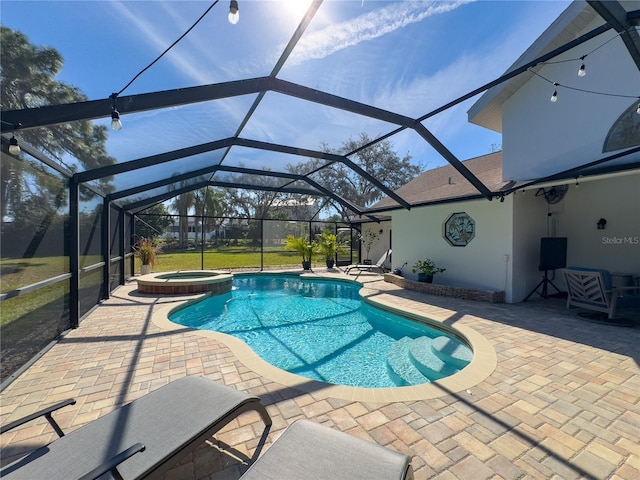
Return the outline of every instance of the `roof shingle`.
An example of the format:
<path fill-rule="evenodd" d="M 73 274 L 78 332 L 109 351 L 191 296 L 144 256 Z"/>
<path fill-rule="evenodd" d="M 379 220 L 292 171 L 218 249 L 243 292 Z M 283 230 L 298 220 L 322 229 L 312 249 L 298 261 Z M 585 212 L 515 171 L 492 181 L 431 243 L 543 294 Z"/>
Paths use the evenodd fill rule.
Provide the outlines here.
<path fill-rule="evenodd" d="M 418 205 L 462 199 L 479 195 L 478 191 L 450 164 L 424 172 L 394 192 L 405 199 L 412 205 Z M 491 192 L 498 193 L 506 187 L 513 185 L 511 181 L 503 181 L 502 176 L 502 152 L 495 152 L 490 154 L 463 161 L 464 166 L 470 170 Z M 385 197 L 370 208 L 376 210 L 397 207 L 398 203 L 389 197 Z"/>

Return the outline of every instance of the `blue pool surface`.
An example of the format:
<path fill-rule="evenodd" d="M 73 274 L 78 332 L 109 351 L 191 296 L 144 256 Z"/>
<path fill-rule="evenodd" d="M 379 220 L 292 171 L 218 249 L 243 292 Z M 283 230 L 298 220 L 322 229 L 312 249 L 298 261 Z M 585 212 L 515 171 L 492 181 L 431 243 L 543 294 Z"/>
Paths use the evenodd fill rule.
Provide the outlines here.
<path fill-rule="evenodd" d="M 227 294 L 208 297 L 170 315 L 171 322 L 192 328 L 217 331 L 232 335 L 244 341 L 263 359 L 276 367 L 304 377 L 329 383 L 362 387 L 390 387 L 422 384 L 456 373 L 470 362 L 473 355 L 467 346 L 444 332 L 381 310 L 360 300 L 358 284 L 337 281 L 306 279 L 291 275 L 245 275 L 233 277 L 234 289 Z"/>

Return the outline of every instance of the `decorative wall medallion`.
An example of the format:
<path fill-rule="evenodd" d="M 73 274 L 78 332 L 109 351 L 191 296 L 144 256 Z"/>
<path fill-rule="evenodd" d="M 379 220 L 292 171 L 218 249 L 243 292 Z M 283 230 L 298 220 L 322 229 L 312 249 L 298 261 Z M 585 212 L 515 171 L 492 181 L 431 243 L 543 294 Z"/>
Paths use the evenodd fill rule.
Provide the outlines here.
<path fill-rule="evenodd" d="M 453 246 L 458 246 L 465 247 L 475 236 L 475 222 L 466 212 L 458 212 L 452 214 L 447 220 L 444 225 L 444 238 Z"/>

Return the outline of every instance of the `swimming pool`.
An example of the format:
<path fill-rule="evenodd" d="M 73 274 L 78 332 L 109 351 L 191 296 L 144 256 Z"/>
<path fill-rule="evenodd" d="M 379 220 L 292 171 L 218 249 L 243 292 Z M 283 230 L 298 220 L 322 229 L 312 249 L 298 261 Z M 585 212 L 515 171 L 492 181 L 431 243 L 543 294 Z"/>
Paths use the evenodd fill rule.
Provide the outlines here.
<path fill-rule="evenodd" d="M 169 318 L 172 322 L 193 328 L 218 331 L 237 337 L 251 347 L 255 353 L 274 366 L 303 377 L 328 383 L 369 388 L 416 385 L 440 379 L 458 372 L 468 364 L 472 357 L 471 350 L 457 339 L 439 330 L 405 319 L 362 302 L 358 293 L 360 286 L 350 282 L 305 279 L 290 275 L 234 276 L 234 290 L 227 294 L 212 296 L 172 313 Z"/>

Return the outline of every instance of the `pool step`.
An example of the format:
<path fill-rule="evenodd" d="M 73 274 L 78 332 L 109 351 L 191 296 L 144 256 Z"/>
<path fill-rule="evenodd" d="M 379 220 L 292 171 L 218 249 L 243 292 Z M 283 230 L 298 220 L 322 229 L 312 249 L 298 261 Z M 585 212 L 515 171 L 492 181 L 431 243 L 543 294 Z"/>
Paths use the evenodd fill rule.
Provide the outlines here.
<path fill-rule="evenodd" d="M 403 382 L 412 385 L 430 382 L 456 373 L 470 362 L 473 355 L 470 349 L 460 342 L 452 338 L 443 336 L 433 339 L 426 337 L 420 337 L 415 339 L 404 337 L 394 343 L 387 351 L 387 363 L 390 370 Z"/>
<path fill-rule="evenodd" d="M 386 355 L 387 363 L 392 372 L 409 385 L 417 385 L 431 381 L 418 370 L 413 362 L 409 353 L 410 346 L 414 340 L 408 337 L 404 337 L 392 344 L 389 348 Z"/>
<path fill-rule="evenodd" d="M 420 337 L 415 339 L 410 343 L 409 350 L 409 356 L 418 371 L 431 381 L 440 379 L 458 372 L 459 369 L 446 364 L 434 351 L 432 347 L 433 338 L 425 337 Z"/>
<path fill-rule="evenodd" d="M 437 356 L 450 365 L 454 366 L 460 370 L 470 363 L 473 357 L 473 353 L 470 348 L 465 345 L 461 342 L 453 338 L 443 336 L 433 339 L 431 346 L 433 351 Z"/>

